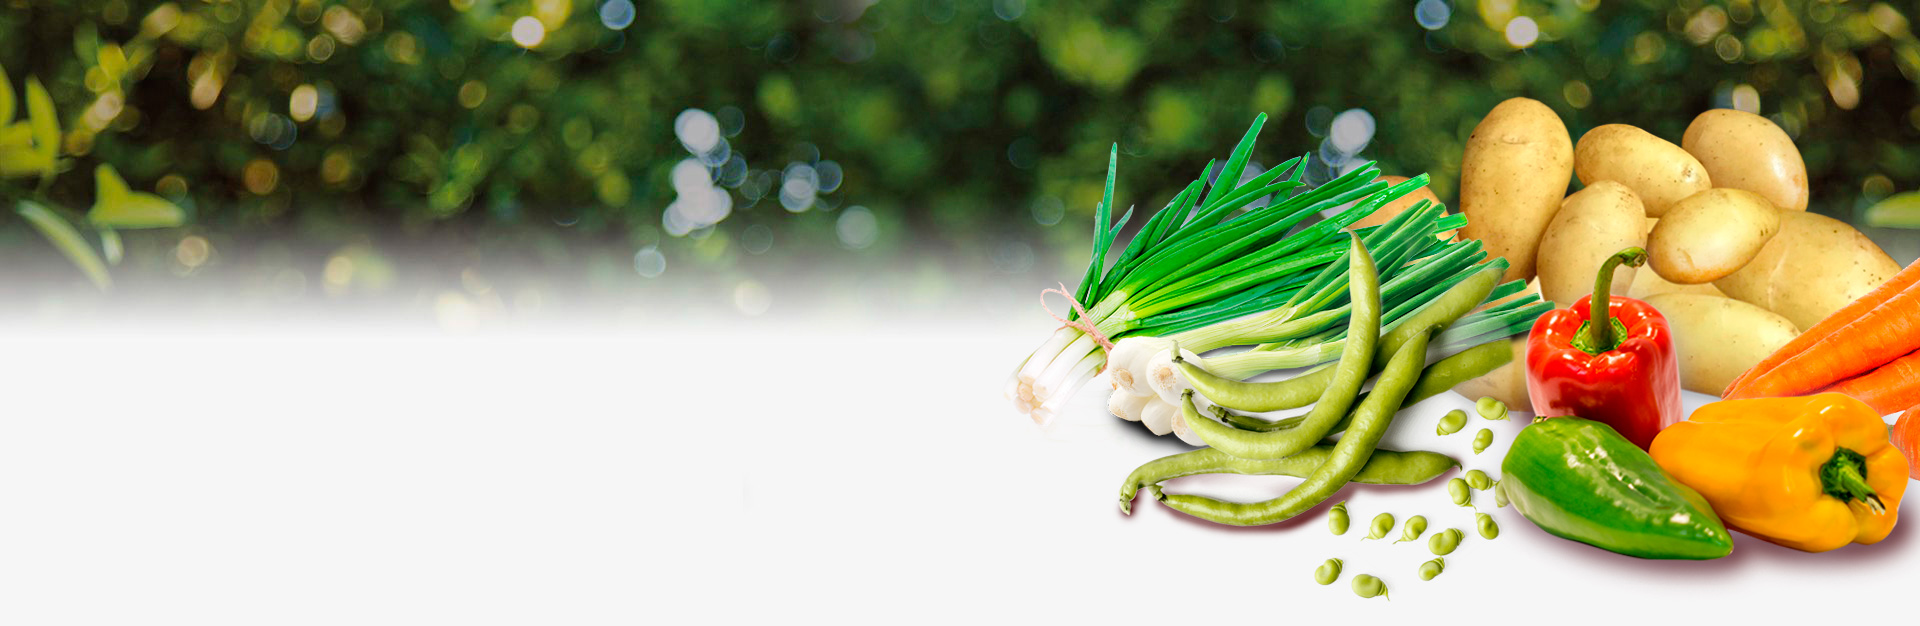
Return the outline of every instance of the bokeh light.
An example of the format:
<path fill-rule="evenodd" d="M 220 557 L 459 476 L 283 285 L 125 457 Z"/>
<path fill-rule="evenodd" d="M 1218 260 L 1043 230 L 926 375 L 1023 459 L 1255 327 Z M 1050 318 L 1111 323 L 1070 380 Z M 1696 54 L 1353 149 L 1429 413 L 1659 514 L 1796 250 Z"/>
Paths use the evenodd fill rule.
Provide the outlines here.
<path fill-rule="evenodd" d="M 598 16 L 603 26 L 613 30 L 624 30 L 632 24 L 636 15 L 636 9 L 631 0 L 607 0 L 600 5 Z"/>
<path fill-rule="evenodd" d="M 872 245 L 878 237 L 878 221 L 872 212 L 866 207 L 855 205 L 840 212 L 836 222 L 836 232 L 841 244 L 848 248 L 856 250 L 864 249 Z"/>
<path fill-rule="evenodd" d="M 290 95 L 289 102 L 289 112 L 293 120 L 297 122 L 305 122 L 311 119 L 318 110 L 319 100 L 319 92 L 311 85 L 303 84 L 293 90 Z"/>
<path fill-rule="evenodd" d="M 539 46 L 546 38 L 546 26 L 538 19 L 531 16 L 524 16 L 513 22 L 511 29 L 511 36 L 513 41 L 521 47 L 530 49 Z"/>
<path fill-rule="evenodd" d="M 1445 0 L 1420 0 L 1415 7 L 1415 18 L 1417 23 L 1426 30 L 1438 30 L 1445 27 L 1451 19 L 1452 9 Z"/>
<path fill-rule="evenodd" d="M 736 308 L 740 313 L 749 316 L 756 316 L 764 314 L 772 307 L 772 294 L 765 285 L 756 280 L 746 279 L 739 282 L 735 287 L 733 294 L 733 301 Z"/>
<path fill-rule="evenodd" d="M 1530 17 L 1521 16 L 1514 18 L 1507 23 L 1504 33 L 1508 43 L 1517 48 L 1525 48 L 1533 46 L 1540 35 L 1538 24 Z"/>
<path fill-rule="evenodd" d="M 645 246 L 634 254 L 633 263 L 635 271 L 640 275 L 647 278 L 659 277 L 666 269 L 666 260 L 664 254 L 655 246 Z"/>

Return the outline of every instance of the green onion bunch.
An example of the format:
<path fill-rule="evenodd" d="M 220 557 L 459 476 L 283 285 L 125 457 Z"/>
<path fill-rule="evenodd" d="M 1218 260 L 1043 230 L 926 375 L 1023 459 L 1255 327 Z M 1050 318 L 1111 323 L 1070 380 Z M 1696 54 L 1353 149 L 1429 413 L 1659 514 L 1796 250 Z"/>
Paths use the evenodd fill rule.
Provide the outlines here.
<path fill-rule="evenodd" d="M 1143 422 L 1156 434 L 1181 431 L 1177 401 L 1186 385 L 1170 362 L 1176 353 L 1222 377 L 1244 378 L 1272 370 L 1305 367 L 1337 359 L 1342 349 L 1348 313 L 1348 227 L 1429 181 L 1425 174 L 1390 186 L 1372 161 L 1315 187 L 1303 183 L 1308 157 L 1296 157 L 1239 184 L 1266 116 L 1256 120 L 1208 186 L 1216 161 L 1142 225 L 1111 265 L 1107 258 L 1133 211 L 1112 220 L 1118 146 L 1111 152 L 1103 196 L 1096 212 L 1092 255 L 1065 323 L 1023 361 L 1006 383 L 1006 396 L 1038 423 L 1048 422 L 1085 383 L 1105 370 L 1115 390 L 1109 407 L 1121 418 Z M 1475 272 L 1505 271 L 1505 259 L 1489 260 L 1479 241 L 1446 242 L 1439 234 L 1464 226 L 1465 216 L 1450 215 L 1438 204 L 1423 200 L 1383 225 L 1354 229 L 1378 263 L 1385 331 Z M 1523 333 L 1550 305 L 1529 294 L 1515 298 L 1525 287 L 1518 280 L 1497 287 L 1487 300 L 1509 300 L 1464 317 L 1434 341 L 1444 353 Z M 1201 359 L 1198 353 L 1244 344 L 1248 350 Z M 1329 211 L 1336 211 L 1323 221 L 1305 223 Z"/>

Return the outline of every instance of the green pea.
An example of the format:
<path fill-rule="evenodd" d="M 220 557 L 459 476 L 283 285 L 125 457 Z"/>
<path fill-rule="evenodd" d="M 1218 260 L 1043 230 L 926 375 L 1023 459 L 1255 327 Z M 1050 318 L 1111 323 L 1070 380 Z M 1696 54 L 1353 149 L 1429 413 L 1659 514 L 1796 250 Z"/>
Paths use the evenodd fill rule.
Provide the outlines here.
<path fill-rule="evenodd" d="M 1499 528 L 1496 522 L 1489 514 L 1483 513 L 1477 513 L 1477 529 L 1479 533 L 1483 538 L 1491 540 L 1497 537 L 1499 533 Z"/>
<path fill-rule="evenodd" d="M 1475 490 L 1479 491 L 1483 491 L 1492 487 L 1494 481 L 1483 471 L 1476 469 L 1466 472 L 1465 479 L 1468 485 Z"/>
<path fill-rule="evenodd" d="M 1395 524 L 1395 517 L 1390 513 L 1381 513 L 1374 518 L 1371 523 L 1369 533 L 1366 539 L 1382 539 L 1392 530 Z"/>
<path fill-rule="evenodd" d="M 1495 500 L 1497 509 L 1506 507 L 1509 503 L 1507 495 L 1501 482 L 1496 482 L 1494 489 Z"/>
<path fill-rule="evenodd" d="M 1464 507 L 1472 506 L 1471 501 L 1472 493 L 1469 486 L 1466 481 L 1461 478 L 1456 477 L 1449 480 L 1447 484 L 1447 490 L 1454 504 Z"/>
<path fill-rule="evenodd" d="M 1418 574 L 1422 580 L 1429 581 L 1436 577 L 1444 571 L 1445 563 L 1443 557 L 1436 557 L 1436 558 L 1422 563 L 1418 569 Z"/>
<path fill-rule="evenodd" d="M 1476 435 L 1473 441 L 1473 450 L 1476 455 L 1482 452 L 1492 444 L 1493 438 L 1493 433 L 1490 429 L 1482 428 Z"/>
<path fill-rule="evenodd" d="M 1482 397 L 1476 403 L 1476 411 L 1483 418 L 1492 421 L 1503 421 L 1508 419 L 1508 407 L 1496 399 L 1489 397 Z"/>
<path fill-rule="evenodd" d="M 1462 410 L 1455 409 L 1444 415 L 1440 420 L 1436 429 L 1437 435 L 1443 436 L 1452 434 L 1462 429 L 1466 422 L 1467 414 Z"/>
<path fill-rule="evenodd" d="M 1328 523 L 1330 531 L 1335 535 L 1344 535 L 1347 531 L 1350 525 L 1350 519 L 1344 501 L 1334 505 L 1329 512 Z"/>
<path fill-rule="evenodd" d="M 1387 596 L 1390 601 L 1385 583 L 1378 578 L 1371 575 L 1361 574 L 1353 578 L 1352 589 L 1357 595 L 1364 598 Z"/>
<path fill-rule="evenodd" d="M 1416 515 L 1407 520 L 1403 528 L 1402 537 L 1394 543 L 1417 541 L 1422 535 L 1427 527 L 1427 521 L 1424 516 Z"/>
<path fill-rule="evenodd" d="M 1335 558 L 1330 558 L 1317 568 L 1314 575 L 1315 581 L 1321 585 L 1330 585 L 1338 579 L 1342 569 L 1343 563 L 1341 559 Z"/>
<path fill-rule="evenodd" d="M 1430 537 L 1429 542 L 1430 551 L 1437 556 L 1442 556 L 1450 554 L 1457 548 L 1464 535 L 1460 530 L 1449 528 Z"/>

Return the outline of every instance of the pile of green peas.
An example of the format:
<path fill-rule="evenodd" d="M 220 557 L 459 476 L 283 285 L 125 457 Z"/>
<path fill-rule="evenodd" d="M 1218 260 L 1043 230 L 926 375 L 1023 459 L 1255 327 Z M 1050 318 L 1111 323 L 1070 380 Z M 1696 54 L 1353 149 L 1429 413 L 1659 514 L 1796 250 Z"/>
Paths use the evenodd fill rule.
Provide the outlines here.
<path fill-rule="evenodd" d="M 1453 554 L 1464 540 L 1466 533 L 1456 528 L 1447 528 L 1428 537 L 1428 549 L 1436 557 L 1420 564 L 1415 573 L 1424 581 L 1430 581 L 1441 574 L 1446 566 L 1445 556 Z M 1455 478 L 1449 481 L 1449 491 L 1455 494 L 1456 503 L 1470 507 L 1471 491 L 1482 491 L 1495 488 L 1498 483 L 1482 470 L 1470 470 L 1464 478 Z M 1352 579 L 1351 588 L 1361 598 L 1388 597 L 1388 590 L 1384 581 L 1372 575 L 1362 574 Z M 1316 568 L 1313 579 L 1320 585 L 1330 585 L 1338 581 L 1344 567 L 1344 560 L 1330 557 Z M 1427 517 L 1414 514 L 1405 520 L 1398 543 L 1418 541 L 1428 528 Z M 1343 535 L 1350 527 L 1350 514 L 1343 500 L 1330 508 L 1328 517 L 1329 529 L 1336 535 Z M 1370 523 L 1367 539 L 1380 539 L 1392 532 L 1396 520 L 1393 514 L 1384 512 L 1376 515 Z M 1498 525 L 1491 515 L 1476 511 L 1476 530 L 1483 539 L 1494 540 L 1499 534 Z"/>

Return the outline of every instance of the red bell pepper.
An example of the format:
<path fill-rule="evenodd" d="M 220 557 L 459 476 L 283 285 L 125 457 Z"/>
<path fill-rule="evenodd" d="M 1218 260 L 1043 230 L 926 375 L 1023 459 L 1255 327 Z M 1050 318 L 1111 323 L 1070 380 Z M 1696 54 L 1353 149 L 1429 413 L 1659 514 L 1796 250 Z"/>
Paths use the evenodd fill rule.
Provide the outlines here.
<path fill-rule="evenodd" d="M 1645 264 L 1646 251 L 1635 246 L 1610 257 L 1599 270 L 1593 294 L 1569 309 L 1557 309 L 1539 317 L 1530 332 L 1527 353 L 1527 382 L 1535 415 L 1547 417 L 1577 416 L 1606 423 L 1642 449 L 1648 449 L 1658 431 L 1683 420 L 1677 359 L 1666 318 L 1644 301 L 1610 294 L 1613 272 L 1622 263 L 1635 267 Z"/>

